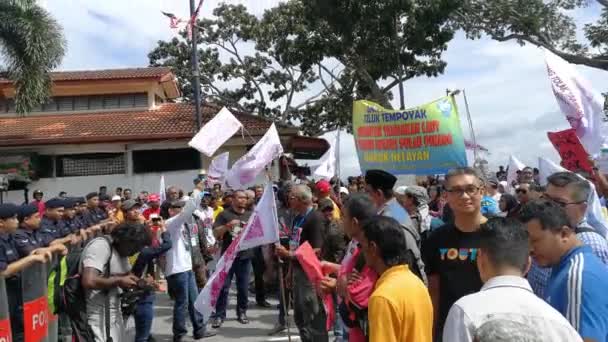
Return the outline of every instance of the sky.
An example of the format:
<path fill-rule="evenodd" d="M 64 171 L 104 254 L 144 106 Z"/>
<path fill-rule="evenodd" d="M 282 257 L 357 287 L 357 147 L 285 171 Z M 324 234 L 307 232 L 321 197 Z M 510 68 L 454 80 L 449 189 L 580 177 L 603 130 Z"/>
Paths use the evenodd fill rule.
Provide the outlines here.
<path fill-rule="evenodd" d="M 465 89 L 478 143 L 488 148 L 491 154 L 486 157 L 494 167 L 508 162 L 509 155 L 513 154 L 526 164 L 535 166 L 537 158 L 541 156 L 558 161 L 559 157 L 547 139 L 546 132 L 568 128 L 567 123 L 560 112 L 550 87 L 542 51 L 534 46 L 520 46 L 513 42 L 500 43 L 488 39 L 468 40 L 460 32 L 450 44 L 443 58 L 449 64 L 444 74 L 436 78 L 419 78 L 407 81 L 405 87 L 406 108 L 426 103 L 445 95 L 445 89 Z M 180 17 L 186 16 L 189 9 L 187 0 L 113 0 L 95 1 L 73 0 L 39 0 L 63 25 L 68 45 L 67 54 L 61 66 L 63 70 L 112 68 L 146 66 L 148 62 L 147 53 L 155 47 L 157 41 L 170 39 L 175 33 L 169 29 L 167 20 L 159 11 L 173 12 Z M 353 137 L 342 132 L 340 146 L 341 174 L 345 176 L 360 174 Z M 608 72 L 584 67 L 576 67 L 591 82 L 597 91 L 608 91 Z M 277 5 L 280 0 L 226 0 L 226 4 L 245 4 L 254 15 L 261 15 L 266 9 Z M 593 20 L 599 11 L 596 6 L 576 13 L 576 18 L 580 26 Z M 222 0 L 205 0 L 201 14 L 207 17 Z M 458 99 L 461 118 L 465 116 L 464 104 L 461 94 Z M 332 141 L 336 133 L 329 133 L 323 136 Z M 463 121 L 465 136 L 469 134 Z"/>

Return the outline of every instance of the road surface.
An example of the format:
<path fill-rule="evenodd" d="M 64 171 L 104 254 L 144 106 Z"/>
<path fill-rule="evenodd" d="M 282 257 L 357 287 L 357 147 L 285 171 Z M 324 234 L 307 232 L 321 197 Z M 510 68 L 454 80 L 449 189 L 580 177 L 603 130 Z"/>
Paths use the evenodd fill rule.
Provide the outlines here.
<path fill-rule="evenodd" d="M 235 292 L 232 288 L 230 295 L 230 303 L 227 312 L 228 317 L 221 328 L 217 330 L 217 336 L 210 338 L 199 340 L 205 342 L 233 341 L 246 342 L 271 342 L 288 341 L 287 334 L 285 333 L 274 336 L 268 336 L 268 332 L 272 329 L 278 318 L 278 311 L 275 307 L 267 309 L 257 307 L 250 296 L 248 315 L 250 323 L 245 326 L 236 321 L 235 305 L 236 301 Z M 152 333 L 157 341 L 172 341 L 172 321 L 173 303 L 164 292 L 157 294 L 155 309 L 155 316 Z M 297 335 L 297 329 L 292 325 L 291 329 L 292 337 L 291 341 L 301 341 Z M 189 336 L 183 340 L 187 342 L 193 341 L 191 328 L 188 321 Z M 278 300 L 268 299 L 274 305 L 278 304 Z"/>

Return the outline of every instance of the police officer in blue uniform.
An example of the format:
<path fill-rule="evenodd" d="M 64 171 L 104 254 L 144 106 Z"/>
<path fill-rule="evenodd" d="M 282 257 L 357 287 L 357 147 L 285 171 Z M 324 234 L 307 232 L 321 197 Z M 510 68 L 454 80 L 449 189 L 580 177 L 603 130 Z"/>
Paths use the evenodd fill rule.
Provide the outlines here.
<path fill-rule="evenodd" d="M 65 237 L 61 235 L 60 227 L 60 221 L 63 217 L 64 205 L 64 200 L 59 198 L 54 198 L 49 200 L 45 204 L 46 208 L 45 211 L 44 216 L 41 220 L 40 227 L 40 235 L 42 239 L 44 245 L 48 246 L 55 240 Z"/>
<path fill-rule="evenodd" d="M 81 224 L 76 218 L 76 202 L 73 198 L 64 199 L 64 209 L 63 218 L 60 222 L 60 230 L 62 235 L 66 236 L 71 234 L 80 235 Z"/>
<path fill-rule="evenodd" d="M 10 315 L 11 328 L 13 336 L 13 341 L 23 341 L 23 309 L 21 287 L 21 280 L 19 272 L 36 262 L 47 262 L 50 258 L 50 254 L 42 253 L 38 254 L 34 253 L 24 258 L 19 259 L 19 253 L 12 234 L 17 230 L 19 223 L 17 216 L 19 209 L 16 205 L 10 203 L 6 204 L 0 204 L 0 276 L 5 277 L 6 286 Z"/>
<path fill-rule="evenodd" d="M 13 236 L 20 257 L 24 257 L 30 255 L 32 251 L 39 248 L 46 247 L 44 244 L 39 232 L 41 219 L 36 205 L 30 204 L 26 204 L 19 207 L 18 211 L 19 227 Z"/>
<path fill-rule="evenodd" d="M 99 196 L 97 192 L 93 192 L 86 195 L 87 205 L 87 211 L 83 214 L 89 225 L 93 225 L 98 224 L 107 219 L 108 217 L 104 210 L 99 207 Z"/>

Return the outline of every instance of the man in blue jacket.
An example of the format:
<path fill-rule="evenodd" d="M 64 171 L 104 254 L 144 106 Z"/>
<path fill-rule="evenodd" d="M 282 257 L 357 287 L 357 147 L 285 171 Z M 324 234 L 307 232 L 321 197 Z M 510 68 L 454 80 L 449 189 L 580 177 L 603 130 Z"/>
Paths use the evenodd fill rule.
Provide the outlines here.
<path fill-rule="evenodd" d="M 520 218 L 527 226 L 530 240 L 530 253 L 540 267 L 553 267 L 545 293 L 545 300 L 563 315 L 578 332 L 585 341 L 608 341 L 608 296 L 604 293 L 608 285 L 608 273 L 605 265 L 593 252 L 591 247 L 582 243 L 577 237 L 575 228 L 571 224 L 563 207 L 552 201 L 541 200 L 528 203 L 522 210 Z"/>

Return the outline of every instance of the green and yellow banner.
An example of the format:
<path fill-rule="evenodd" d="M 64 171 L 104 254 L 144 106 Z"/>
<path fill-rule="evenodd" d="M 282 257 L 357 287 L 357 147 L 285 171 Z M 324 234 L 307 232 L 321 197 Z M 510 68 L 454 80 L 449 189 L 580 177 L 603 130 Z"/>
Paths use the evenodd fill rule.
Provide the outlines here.
<path fill-rule="evenodd" d="M 435 174 L 445 174 L 450 169 L 467 165 L 465 145 L 456 104 L 453 97 L 449 96 L 418 107 L 402 110 L 388 110 L 377 104 L 369 101 L 355 101 L 353 111 L 353 127 L 356 145 L 361 168 L 364 172 L 370 169 L 381 169 L 396 174 L 430 175 Z"/>

